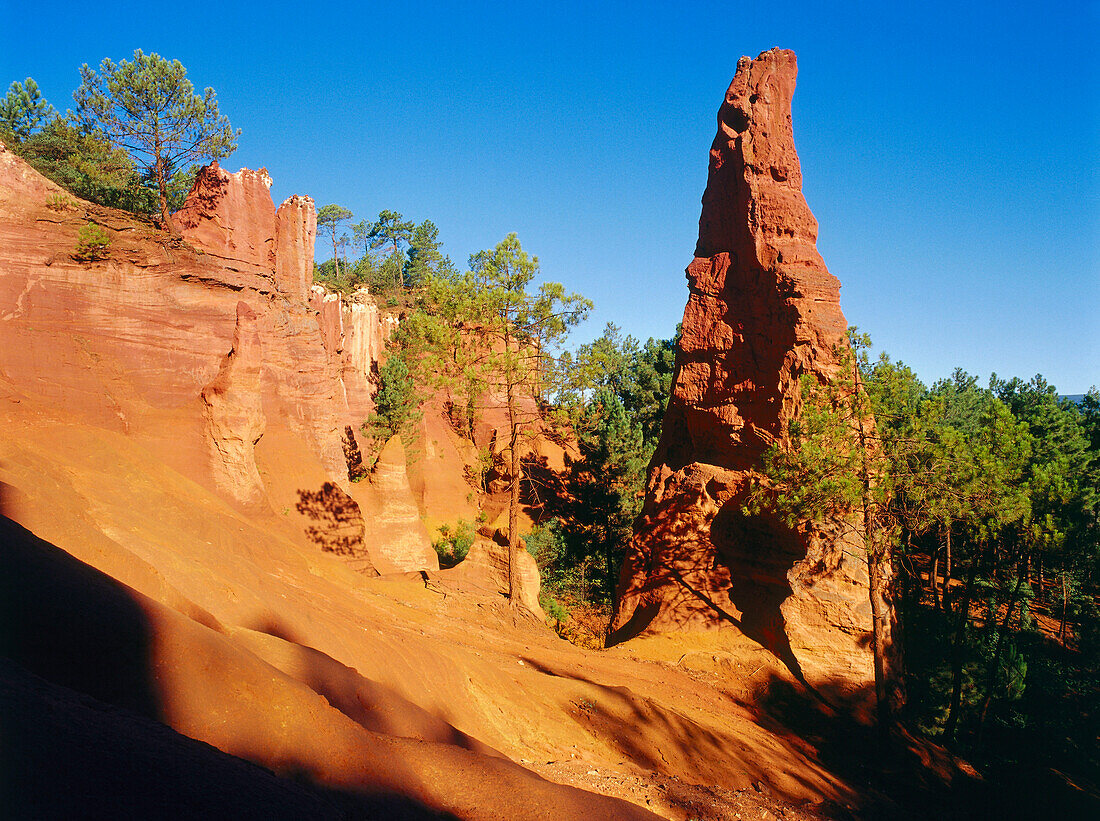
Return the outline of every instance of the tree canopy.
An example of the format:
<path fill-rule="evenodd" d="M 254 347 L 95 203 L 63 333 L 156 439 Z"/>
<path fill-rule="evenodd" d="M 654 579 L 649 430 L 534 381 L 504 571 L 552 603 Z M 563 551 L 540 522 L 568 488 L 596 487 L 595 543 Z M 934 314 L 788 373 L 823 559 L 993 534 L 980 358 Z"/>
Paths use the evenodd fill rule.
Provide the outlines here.
<path fill-rule="evenodd" d="M 225 158 L 235 150 L 240 131 L 234 132 L 227 117 L 220 115 L 214 89 L 207 87 L 202 95 L 196 94 L 183 66 L 178 60 L 166 60 L 155 53 L 145 54 L 138 48 L 131 61 L 123 60 L 117 65 L 109 59 L 103 60 L 98 73 L 84 64 L 80 70 L 82 83 L 74 93 L 78 116 L 85 128 L 100 135 L 114 147 L 125 149 L 150 176 L 158 193 L 161 218 L 166 228 L 174 232 L 169 205 L 169 183 L 175 173 L 200 160 Z"/>
<path fill-rule="evenodd" d="M 354 216 L 351 211 L 337 204 L 329 204 L 320 208 L 317 213 L 317 228 L 329 232 L 333 249 L 333 263 L 335 267 L 336 280 L 340 280 L 340 270 L 338 249 L 340 244 L 339 232 L 343 223 L 350 221 Z"/>
<path fill-rule="evenodd" d="M 13 135 L 16 140 L 25 140 L 57 116 L 54 108 L 43 98 L 35 81 L 28 76 L 23 84 L 17 81 L 12 83 L 6 96 L 0 103 L 0 128 L 5 129 Z"/>

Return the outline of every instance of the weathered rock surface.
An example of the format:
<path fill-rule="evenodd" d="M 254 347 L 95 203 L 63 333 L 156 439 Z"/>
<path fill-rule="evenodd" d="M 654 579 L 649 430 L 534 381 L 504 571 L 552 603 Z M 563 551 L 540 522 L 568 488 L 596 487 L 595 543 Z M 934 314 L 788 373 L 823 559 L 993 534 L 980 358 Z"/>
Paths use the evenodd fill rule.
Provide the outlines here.
<path fill-rule="evenodd" d="M 265 169 L 257 171 L 246 169 L 230 174 L 214 162 L 200 170 L 184 204 L 173 218 L 183 236 L 206 252 L 239 266 L 254 266 L 267 272 L 274 266 L 276 255 L 276 210 L 269 193 L 272 182 Z"/>
<path fill-rule="evenodd" d="M 827 685 L 847 699 L 869 689 L 873 681 L 867 571 L 860 536 L 843 543 L 808 524 L 795 532 L 766 517 L 744 517 L 740 507 L 764 449 L 787 436 L 788 423 L 799 409 L 799 376 L 809 373 L 827 381 L 837 368 L 836 346 L 846 346 L 846 322 L 839 306 L 839 284 L 816 251 L 817 224 L 803 197 L 801 171 L 793 140 L 791 105 L 797 71 L 794 53 L 772 49 L 753 60 L 742 58 L 718 114 L 718 131 L 712 146 L 695 258 L 686 270 L 690 293 L 684 316 L 674 384 L 658 447 L 651 463 L 644 507 L 621 577 L 611 639 L 616 643 L 645 632 L 735 626 L 779 656 L 795 675 L 820 688 Z"/>
<path fill-rule="evenodd" d="M 350 409 L 365 418 L 373 407 L 370 390 L 374 372 L 384 358 L 386 343 L 398 324 L 397 317 L 382 313 L 365 288 L 361 288 L 347 298 L 339 293 L 330 292 L 321 285 L 312 285 L 309 291 L 309 304 L 317 313 L 325 349 L 341 363 L 346 401 Z"/>
<path fill-rule="evenodd" d="M 316 211 L 312 198 L 295 194 L 283 202 L 276 214 L 275 247 L 275 280 L 277 287 L 295 301 L 304 301 L 308 299 L 313 278 L 314 251 L 316 231 Z"/>
<path fill-rule="evenodd" d="M 211 458 L 211 471 L 216 485 L 227 495 L 246 506 L 261 506 L 265 504 L 265 494 L 255 457 L 255 445 L 263 434 L 266 424 L 261 402 L 260 379 L 262 352 L 255 311 L 242 301 L 237 304 L 237 319 L 233 345 L 216 377 L 202 392 L 207 437 Z"/>
<path fill-rule="evenodd" d="M 132 215 L 75 200 L 0 145 L 0 378 L 30 398 L 67 411 L 76 422 L 122 432 L 159 451 L 175 469 L 250 513 L 285 513 L 317 546 L 362 545 L 359 515 L 338 516 L 346 505 L 332 504 L 320 521 L 300 512 L 300 504 L 315 513 L 314 497 L 337 498 L 326 486 L 349 488 L 344 442 L 348 430 L 356 431 L 372 409 L 370 379 L 390 326 L 364 294 L 348 305 L 337 296 L 318 298 L 311 290 L 315 225 L 313 202 L 307 197 L 291 197 L 277 210 L 269 194 L 270 179 L 264 171 L 228 173 L 215 164 L 203 169 L 175 220 L 186 242 L 172 241 Z M 91 220 L 107 229 L 112 242 L 105 260 L 88 264 L 72 259 L 78 229 Z M 269 440 L 265 462 L 256 460 L 256 448 L 261 436 Z M 66 205 L 50 207 L 47 199 L 64 195 Z M 351 550 L 357 561 L 368 568 L 360 549 Z"/>
<path fill-rule="evenodd" d="M 439 569 L 438 559 L 413 498 L 406 469 L 405 451 L 400 436 L 393 436 L 383 448 L 369 478 L 369 492 L 358 493 L 364 521 L 364 540 L 376 569 L 381 573 Z M 360 483 L 354 490 L 358 492 L 364 483 Z"/>
<path fill-rule="evenodd" d="M 446 584 L 453 584 L 465 589 L 471 589 L 490 594 L 508 595 L 509 584 L 507 539 L 501 531 L 497 531 L 490 536 L 490 531 L 484 530 L 478 534 L 463 561 L 454 567 L 439 572 L 438 578 Z M 518 554 L 520 569 L 521 586 L 518 599 L 527 609 L 536 614 L 542 614 L 539 598 L 541 581 L 536 561 L 527 550 L 521 548 Z"/>

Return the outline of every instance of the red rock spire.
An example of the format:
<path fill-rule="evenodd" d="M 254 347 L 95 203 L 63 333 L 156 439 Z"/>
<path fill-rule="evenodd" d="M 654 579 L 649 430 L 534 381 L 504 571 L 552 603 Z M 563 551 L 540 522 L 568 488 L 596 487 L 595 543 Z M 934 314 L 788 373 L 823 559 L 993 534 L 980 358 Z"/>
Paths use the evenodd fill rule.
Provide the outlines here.
<path fill-rule="evenodd" d="M 834 347 L 846 344 L 846 322 L 839 306 L 839 281 L 829 273 L 816 249 L 817 224 L 801 192 L 801 168 L 794 144 L 790 107 L 798 69 L 793 51 L 773 49 L 752 60 L 743 57 L 718 113 L 718 131 L 712 145 L 695 257 L 686 270 L 690 293 L 684 316 L 673 388 L 659 444 L 650 467 L 645 505 L 622 572 L 611 640 L 616 643 L 646 631 L 734 626 L 778 655 L 796 675 L 810 682 L 841 682 L 842 688 L 870 692 L 874 668 L 868 643 L 871 624 L 862 538 L 846 544 L 809 526 L 793 532 L 775 520 L 741 515 L 741 504 L 765 448 L 784 437 L 797 406 L 799 375 L 812 372 L 827 380 L 837 367 Z"/>

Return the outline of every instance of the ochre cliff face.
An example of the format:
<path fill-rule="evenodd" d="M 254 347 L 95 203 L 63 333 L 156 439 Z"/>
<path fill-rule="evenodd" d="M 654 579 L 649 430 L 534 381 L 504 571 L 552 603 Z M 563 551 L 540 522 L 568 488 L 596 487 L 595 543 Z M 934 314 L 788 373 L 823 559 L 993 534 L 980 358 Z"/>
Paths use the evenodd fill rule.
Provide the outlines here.
<path fill-rule="evenodd" d="M 309 291 L 309 304 L 317 314 L 325 349 L 340 363 L 346 400 L 350 409 L 364 419 L 373 408 L 370 390 L 373 371 L 384 358 L 386 343 L 398 324 L 397 317 L 383 315 L 365 289 L 360 289 L 347 298 L 338 293 L 329 292 L 322 285 L 312 285 Z"/>
<path fill-rule="evenodd" d="M 0 145 L 0 386 L 34 406 L 65 414 L 73 423 L 118 431 L 156 452 L 167 464 L 250 515 L 284 515 L 308 534 L 345 526 L 340 512 L 310 504 L 329 482 L 351 491 L 344 441 L 371 413 L 370 376 L 390 328 L 366 297 L 353 304 L 311 293 L 316 217 L 312 199 L 295 195 L 275 209 L 266 171 L 228 173 L 214 164 L 202 170 L 183 208 L 174 216 L 185 242 L 175 241 L 130 214 L 75 200 Z M 112 243 L 104 259 L 89 264 L 72 259 L 78 229 L 91 220 L 107 229 Z M 420 556 L 432 552 L 421 527 L 415 534 Z"/>
<path fill-rule="evenodd" d="M 794 53 L 775 49 L 754 59 L 742 58 L 718 115 L 695 257 L 686 270 L 690 293 L 683 320 L 676 375 L 660 441 L 651 464 L 644 507 L 622 574 L 611 640 L 622 641 L 643 632 L 734 626 L 778 655 L 796 676 L 818 686 L 828 683 L 854 696 L 873 683 L 867 571 L 860 537 L 845 542 L 808 524 L 794 532 L 771 518 L 742 516 L 741 506 L 763 450 L 784 438 L 799 401 L 798 377 L 809 372 L 827 381 L 837 370 L 836 347 L 846 345 L 846 322 L 839 306 L 839 281 L 828 272 L 816 248 L 817 224 L 802 195 L 800 165 L 793 142 L 791 103 L 797 72 Z"/>

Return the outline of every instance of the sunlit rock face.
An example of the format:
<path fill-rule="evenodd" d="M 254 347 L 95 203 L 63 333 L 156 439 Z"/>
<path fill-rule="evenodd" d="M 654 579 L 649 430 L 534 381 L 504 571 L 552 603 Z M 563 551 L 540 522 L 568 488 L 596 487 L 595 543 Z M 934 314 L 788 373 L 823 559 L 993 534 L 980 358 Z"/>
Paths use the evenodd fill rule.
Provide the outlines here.
<path fill-rule="evenodd" d="M 213 163 L 200 171 L 183 207 L 173 217 L 183 243 L 130 214 L 75 200 L 0 144 L 0 388 L 67 415 L 73 425 L 116 431 L 159 454 L 168 465 L 251 516 L 284 516 L 323 549 L 351 542 L 356 562 L 369 565 L 362 552 L 386 548 L 379 538 L 363 546 L 363 522 L 350 495 L 348 448 L 372 410 L 372 376 L 396 320 L 382 316 L 366 292 L 346 299 L 312 286 L 316 216 L 311 198 L 293 195 L 276 209 L 265 170 L 230 173 Z M 103 259 L 90 263 L 73 259 L 77 231 L 90 220 L 106 228 L 111 240 Z M 368 483 L 356 495 L 388 517 L 403 516 L 416 505 L 406 483 L 405 490 L 388 488 L 383 499 L 370 499 Z M 436 567 L 434 551 L 421 549 L 422 568 Z"/>
<path fill-rule="evenodd" d="M 871 692 L 873 669 L 868 579 L 860 533 L 839 538 L 808 523 L 793 531 L 773 519 L 742 515 L 742 503 L 764 449 L 787 436 L 788 424 L 799 408 L 799 377 L 809 372 L 827 381 L 838 369 L 836 347 L 846 345 L 846 321 L 839 306 L 839 281 L 829 273 L 816 248 L 817 224 L 803 196 L 801 170 L 793 139 L 791 105 L 798 71 L 794 52 L 774 49 L 754 59 L 742 58 L 718 114 L 718 130 L 712 145 L 695 257 L 686 270 L 690 294 L 684 315 L 674 383 L 659 444 L 650 466 L 644 508 L 621 576 L 611 638 L 612 644 L 643 633 L 686 629 L 737 628 L 769 649 L 809 683 L 843 690 L 846 697 Z"/>

